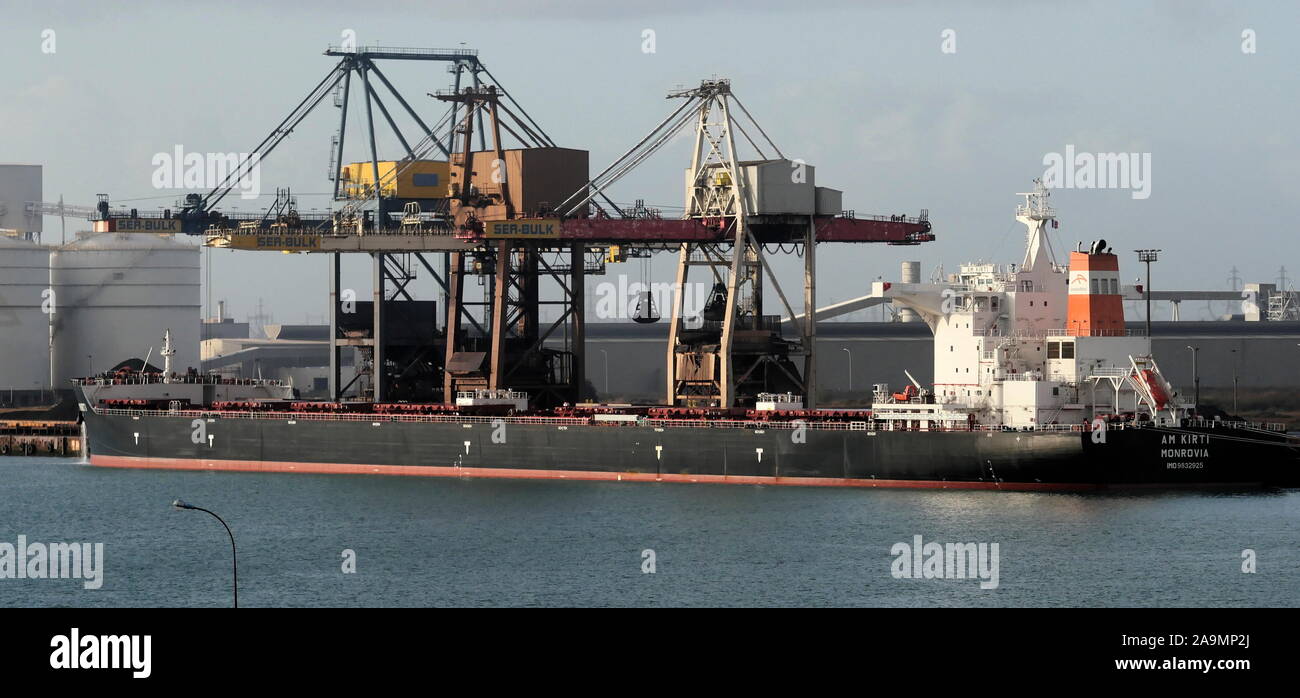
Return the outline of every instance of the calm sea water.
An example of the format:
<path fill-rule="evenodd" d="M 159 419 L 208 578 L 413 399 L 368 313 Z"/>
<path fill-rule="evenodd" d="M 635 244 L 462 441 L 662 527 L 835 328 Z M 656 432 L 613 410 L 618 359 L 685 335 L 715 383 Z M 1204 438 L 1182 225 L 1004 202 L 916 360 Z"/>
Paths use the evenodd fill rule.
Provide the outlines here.
<path fill-rule="evenodd" d="M 58 459 L 0 457 L 0 541 L 104 542 L 104 587 L 88 591 L 76 580 L 0 579 L 0 606 L 222 606 L 231 603 L 229 541 L 219 523 L 204 513 L 170 509 L 176 497 L 218 512 L 232 526 L 239 548 L 240 598 L 242 606 L 769 606 L 1294 606 L 1300 604 L 1300 491 L 1100 495 L 493 480 L 182 472 L 102 469 Z M 999 543 L 999 587 L 983 591 L 975 580 L 895 579 L 890 548 L 917 535 L 926 541 Z M 1241 572 L 1243 549 L 1256 551 L 1257 573 Z M 343 550 L 356 554 L 356 574 L 341 572 Z M 643 573 L 642 550 L 654 550 L 655 573 Z"/>

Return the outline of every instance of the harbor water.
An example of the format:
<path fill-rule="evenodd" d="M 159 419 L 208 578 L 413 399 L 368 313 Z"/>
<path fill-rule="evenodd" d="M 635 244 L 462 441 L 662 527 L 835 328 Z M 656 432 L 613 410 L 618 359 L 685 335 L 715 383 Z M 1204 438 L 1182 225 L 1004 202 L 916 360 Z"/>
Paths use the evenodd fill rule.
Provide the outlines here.
<path fill-rule="evenodd" d="M 203 512 L 173 510 L 170 502 L 179 498 L 222 515 L 237 541 L 240 606 L 1296 606 L 1300 600 L 1300 490 L 1080 494 L 544 481 L 99 469 L 69 459 L 0 457 L 0 543 L 103 543 L 102 587 L 88 590 L 81 579 L 0 578 L 0 606 L 225 606 L 231 603 L 230 543 L 220 524 Z M 899 578 L 897 544 L 913 545 L 918 536 L 925 542 L 997 544 L 997 584 L 992 589 L 971 578 Z"/>

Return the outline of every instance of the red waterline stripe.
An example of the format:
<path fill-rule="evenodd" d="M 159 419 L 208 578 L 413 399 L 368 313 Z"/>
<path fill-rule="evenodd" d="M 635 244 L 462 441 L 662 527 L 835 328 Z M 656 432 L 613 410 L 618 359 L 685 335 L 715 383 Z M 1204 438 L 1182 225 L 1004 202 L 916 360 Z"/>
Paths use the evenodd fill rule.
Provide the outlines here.
<path fill-rule="evenodd" d="M 649 473 L 438 466 L 400 466 L 394 465 L 166 458 L 91 455 L 90 465 L 104 467 L 185 470 L 211 470 L 257 472 L 335 474 L 369 474 L 446 477 L 595 480 L 600 481 L 668 482 L 733 484 L 841 487 L 996 490 L 1071 491 L 1098 489 L 1103 485 L 1088 483 L 1017 483 L 800 477 L 748 476 L 699 474 Z"/>

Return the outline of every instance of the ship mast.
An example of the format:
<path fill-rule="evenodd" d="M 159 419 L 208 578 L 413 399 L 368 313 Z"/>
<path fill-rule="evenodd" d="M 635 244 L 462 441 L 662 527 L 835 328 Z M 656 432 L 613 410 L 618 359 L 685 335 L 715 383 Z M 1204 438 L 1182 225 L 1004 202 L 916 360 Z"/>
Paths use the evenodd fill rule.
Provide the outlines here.
<path fill-rule="evenodd" d="M 165 329 L 163 347 L 159 354 L 164 358 L 163 379 L 163 383 L 172 383 L 171 378 L 173 371 L 173 367 L 172 358 L 176 353 L 171 340 L 170 329 Z"/>
<path fill-rule="evenodd" d="M 1033 271 L 1041 256 L 1045 254 L 1047 263 L 1054 267 L 1056 262 L 1046 230 L 1048 221 L 1056 222 L 1055 212 L 1048 200 L 1051 194 L 1040 179 L 1034 179 L 1034 192 L 1024 192 L 1016 194 L 1025 197 L 1025 203 L 1017 207 L 1016 218 L 1027 227 L 1027 242 L 1025 255 L 1022 265 L 1022 271 Z"/>

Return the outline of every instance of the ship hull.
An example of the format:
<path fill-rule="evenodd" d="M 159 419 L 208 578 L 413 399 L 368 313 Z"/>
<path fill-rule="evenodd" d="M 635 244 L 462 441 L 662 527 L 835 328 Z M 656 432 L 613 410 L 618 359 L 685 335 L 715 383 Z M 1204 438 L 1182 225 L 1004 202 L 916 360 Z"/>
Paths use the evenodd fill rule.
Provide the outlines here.
<path fill-rule="evenodd" d="M 1231 429 L 1111 429 L 1099 440 L 1094 433 L 1075 431 L 894 431 L 756 426 L 752 428 L 528 423 L 512 420 L 420 421 L 351 415 L 349 419 L 209 413 L 204 416 L 86 412 L 90 464 L 113 467 L 243 471 L 721 483 L 820 486 L 1081 490 L 1112 487 L 1255 486 L 1300 486 L 1296 444 L 1282 435 Z"/>

